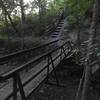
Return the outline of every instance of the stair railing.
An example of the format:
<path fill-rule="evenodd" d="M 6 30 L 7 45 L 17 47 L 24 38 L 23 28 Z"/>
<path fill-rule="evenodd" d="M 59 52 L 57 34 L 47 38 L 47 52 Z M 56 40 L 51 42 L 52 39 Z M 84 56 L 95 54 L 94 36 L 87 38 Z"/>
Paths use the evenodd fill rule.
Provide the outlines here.
<path fill-rule="evenodd" d="M 54 17 L 51 23 L 52 24 L 49 24 L 47 25 L 45 33 L 48 35 L 50 35 L 48 34 L 54 32 L 57 27 L 59 23 L 64 17 L 64 11 L 62 10 L 60 10 L 58 14 Z"/>

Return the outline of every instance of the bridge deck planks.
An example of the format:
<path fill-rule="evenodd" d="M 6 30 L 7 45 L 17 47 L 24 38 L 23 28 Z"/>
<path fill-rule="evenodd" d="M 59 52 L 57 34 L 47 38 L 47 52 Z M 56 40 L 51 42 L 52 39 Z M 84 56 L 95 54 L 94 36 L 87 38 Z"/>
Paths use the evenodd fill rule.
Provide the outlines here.
<path fill-rule="evenodd" d="M 59 78 L 59 84 L 60 82 L 59 86 L 56 86 L 56 82 L 52 71 L 51 75 L 50 73 L 49 81 L 48 83 L 44 82 L 33 94 L 31 94 L 30 98 L 27 100 L 74 100 L 77 90 L 79 82 L 80 76 L 81 78 L 82 69 L 78 67 L 75 65 L 74 66 L 69 64 L 67 60 L 65 60 L 61 63 L 60 63 L 56 69 L 58 80 Z M 76 69 L 72 71 L 73 68 L 74 68 Z"/>

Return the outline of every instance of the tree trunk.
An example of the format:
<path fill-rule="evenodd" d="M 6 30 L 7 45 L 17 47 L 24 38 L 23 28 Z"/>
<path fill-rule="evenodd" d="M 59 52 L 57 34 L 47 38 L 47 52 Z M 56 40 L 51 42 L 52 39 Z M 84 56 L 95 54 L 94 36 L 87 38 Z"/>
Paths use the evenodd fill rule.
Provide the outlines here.
<path fill-rule="evenodd" d="M 82 97 L 81 95 L 81 100 L 87 100 L 87 98 L 89 91 L 89 87 L 91 75 L 91 68 L 90 64 L 93 60 L 93 54 L 89 54 L 94 51 L 92 51 L 93 49 L 91 47 L 93 44 L 95 32 L 96 25 L 96 21 L 98 10 L 98 0 L 94 0 L 93 10 L 92 21 L 89 31 L 89 41 L 88 45 L 87 58 L 86 67 L 85 74 L 85 78 L 83 86 Z"/>
<path fill-rule="evenodd" d="M 18 32 L 14 24 L 12 19 L 5 6 L 6 5 L 4 5 L 2 0 L 0 0 L 0 5 L 5 12 L 8 16 L 9 19 L 12 25 L 12 26 L 16 33 Z"/>
<path fill-rule="evenodd" d="M 24 4 L 23 0 L 20 0 L 20 4 L 21 12 L 21 20 L 24 25 L 25 22 L 25 17 L 24 8 Z"/>
<path fill-rule="evenodd" d="M 78 12 L 77 17 L 77 46 L 80 51 L 80 43 L 81 45 L 80 40 L 80 16 Z M 78 8 L 77 9 L 79 12 L 80 8 L 79 10 L 80 2 L 81 1 L 77 0 L 76 1 Z"/>
<path fill-rule="evenodd" d="M 9 50 L 10 37 L 9 35 L 8 26 L 8 18 L 6 12 L 4 13 L 5 19 L 5 23 L 7 36 L 8 39 L 7 44 L 7 49 Z"/>
<path fill-rule="evenodd" d="M 38 0 L 38 4 L 39 12 L 39 17 L 40 25 L 39 23 L 40 30 L 39 28 L 40 33 L 44 33 L 45 29 L 45 22 L 43 23 L 42 19 L 44 16 L 46 12 L 46 1 L 44 0 Z"/>
<path fill-rule="evenodd" d="M 77 18 L 77 46 L 80 51 L 80 43 L 81 45 L 80 36 L 80 20 L 78 15 Z"/>
<path fill-rule="evenodd" d="M 21 30 L 22 28 L 21 37 L 21 49 L 24 49 L 24 40 L 25 30 L 24 32 L 25 26 L 25 22 L 26 24 L 25 19 L 24 7 L 24 3 L 23 0 L 20 0 L 20 4 L 21 12 Z"/>

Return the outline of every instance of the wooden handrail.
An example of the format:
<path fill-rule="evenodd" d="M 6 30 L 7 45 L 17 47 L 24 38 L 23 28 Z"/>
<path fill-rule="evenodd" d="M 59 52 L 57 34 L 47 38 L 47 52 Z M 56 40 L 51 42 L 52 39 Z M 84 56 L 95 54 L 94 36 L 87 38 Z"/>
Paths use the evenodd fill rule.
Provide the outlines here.
<path fill-rule="evenodd" d="M 23 70 L 29 66 L 27 65 L 29 65 L 36 62 L 45 57 L 51 54 L 59 49 L 66 44 L 70 42 L 68 41 L 66 42 L 62 45 L 59 47 L 57 47 L 57 48 L 46 53 L 37 58 L 33 59 L 26 63 L 20 66 L 19 67 L 12 70 L 2 75 L 2 78 L 3 76 L 6 80 L 7 79 L 13 76 L 15 72 L 16 73 L 19 72 Z"/>
<path fill-rule="evenodd" d="M 50 42 L 43 45 L 41 45 L 37 47 L 33 48 L 35 47 L 27 49 L 18 51 L 7 55 L 3 56 L 0 57 L 0 62 L 2 62 L 10 59 L 14 57 L 22 55 L 31 51 L 33 51 L 47 46 L 51 44 L 55 43 L 59 41 L 59 40 L 60 39 L 56 40 Z"/>
<path fill-rule="evenodd" d="M 36 77 L 48 67 L 48 63 L 46 66 L 45 66 L 33 76 L 30 76 L 32 77 L 25 82 L 26 83 L 21 83 L 21 80 L 19 74 L 21 71 L 29 67 L 29 65 L 35 63 L 39 61 L 43 58 L 53 57 L 51 55 L 58 50 L 64 50 L 64 47 L 65 45 L 70 43 L 70 41 L 68 41 L 64 43 L 60 46 L 53 50 L 51 50 L 48 52 L 36 58 L 31 60 L 20 66 L 6 73 L 1 76 L 0 77 L 0 81 L 4 81 L 8 79 L 13 78 L 13 87 L 14 85 L 13 89 L 14 91 L 4 100 L 8 100 L 7 99 L 12 97 L 12 95 L 14 100 L 16 99 L 17 100 L 17 97 L 16 96 L 18 91 L 20 91 L 22 99 L 23 100 L 25 100 L 26 97 L 25 96 L 23 87 L 26 85 Z M 60 52 L 62 53 L 55 58 L 50 60 L 52 61 L 50 62 L 49 65 L 53 64 L 54 61 L 57 60 L 63 53 L 66 57 L 65 51 L 62 51 L 64 52 Z M 19 89 L 15 87 L 17 86 L 15 85 L 18 85 Z M 7 58 L 9 57 L 11 56 L 7 56 Z M 35 66 L 31 67 L 34 68 L 34 67 Z M 17 83 L 15 83 L 16 80 Z M 54 70 L 54 67 L 53 68 Z"/>

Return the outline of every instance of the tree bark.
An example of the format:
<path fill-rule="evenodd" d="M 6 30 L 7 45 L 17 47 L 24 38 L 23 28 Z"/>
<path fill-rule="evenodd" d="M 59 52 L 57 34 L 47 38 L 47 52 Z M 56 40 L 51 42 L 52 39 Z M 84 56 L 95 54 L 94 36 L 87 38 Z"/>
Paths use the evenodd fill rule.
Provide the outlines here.
<path fill-rule="evenodd" d="M 93 60 L 93 54 L 89 54 L 94 51 L 93 50 L 91 47 L 93 44 L 95 32 L 96 25 L 96 21 L 98 10 L 98 0 L 94 0 L 93 8 L 93 12 L 91 25 L 89 31 L 89 41 L 88 46 L 87 57 L 87 61 L 85 65 L 86 65 L 85 76 L 84 84 L 83 85 L 83 89 L 82 93 L 81 100 L 87 100 L 87 98 L 89 93 L 89 89 L 91 74 L 91 70 L 92 70 L 90 65 Z"/>
<path fill-rule="evenodd" d="M 5 23 L 7 36 L 8 41 L 7 42 L 7 49 L 9 50 L 10 37 L 9 35 L 8 26 L 8 18 L 6 12 L 4 13 L 5 19 Z"/>
<path fill-rule="evenodd" d="M 40 33 L 43 33 L 45 30 L 45 21 L 43 24 L 42 19 L 46 12 L 46 0 L 38 0 L 38 4 L 39 12 L 39 17 L 40 25 L 39 23 L 40 30 L 39 28 Z"/>
<path fill-rule="evenodd" d="M 77 17 L 77 44 L 79 51 L 80 49 L 80 43 L 81 45 L 80 40 L 80 16 L 78 12 Z M 79 12 L 80 8 L 79 10 L 80 2 L 79 0 L 76 0 L 76 3 L 78 7 L 77 9 Z"/>
<path fill-rule="evenodd" d="M 25 12 L 24 8 L 24 4 L 23 0 L 20 0 L 20 4 L 21 14 L 21 30 L 22 28 L 21 37 L 21 49 L 24 49 L 24 39 L 25 35 L 24 37 L 25 33 L 25 24 L 26 24 L 25 20 L 26 22 L 25 14 L 24 10 Z"/>
<path fill-rule="evenodd" d="M 0 5 L 5 12 L 7 14 L 10 21 L 12 25 L 12 26 L 16 33 L 18 32 L 16 27 L 15 26 L 13 21 L 10 15 L 7 10 L 7 9 L 4 4 L 2 0 L 0 0 Z"/>
<path fill-rule="evenodd" d="M 21 20 L 24 25 L 25 22 L 25 17 L 24 8 L 24 4 L 23 0 L 20 0 L 20 4 L 21 12 Z"/>

